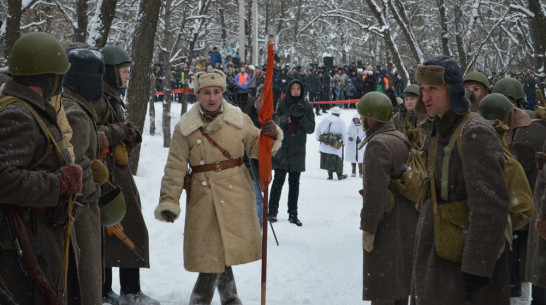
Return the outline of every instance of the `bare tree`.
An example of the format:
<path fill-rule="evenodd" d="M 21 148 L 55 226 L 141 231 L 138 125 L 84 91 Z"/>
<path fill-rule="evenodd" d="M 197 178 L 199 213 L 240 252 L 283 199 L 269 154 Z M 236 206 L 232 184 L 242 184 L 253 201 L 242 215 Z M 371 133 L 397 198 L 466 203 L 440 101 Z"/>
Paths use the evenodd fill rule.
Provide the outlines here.
<path fill-rule="evenodd" d="M 106 45 L 108 38 L 110 29 L 116 12 L 117 0 L 102 0 L 100 7 L 97 7 L 97 11 L 95 15 L 89 24 L 88 33 L 89 31 L 88 43 L 98 48 L 102 48 Z"/>
<path fill-rule="evenodd" d="M 132 58 L 135 63 L 132 69 L 132 77 L 130 85 L 128 89 L 128 119 L 136 125 L 139 130 L 143 130 L 150 90 L 150 81 L 151 65 L 153 57 L 153 42 L 155 38 L 161 2 L 160 0 L 141 0 L 139 8 L 138 20 L 133 41 Z M 133 173 L 137 173 L 140 151 L 140 146 L 133 151 L 130 161 L 130 167 Z"/>

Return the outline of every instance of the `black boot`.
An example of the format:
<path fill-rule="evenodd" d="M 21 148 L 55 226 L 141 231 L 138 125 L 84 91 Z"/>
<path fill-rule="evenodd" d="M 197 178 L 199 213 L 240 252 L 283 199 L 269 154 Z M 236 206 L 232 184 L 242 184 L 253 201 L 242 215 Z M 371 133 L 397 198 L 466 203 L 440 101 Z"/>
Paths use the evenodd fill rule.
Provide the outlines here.
<path fill-rule="evenodd" d="M 339 174 L 338 172 L 337 177 L 338 175 L 338 180 L 342 180 L 347 178 L 349 176 L 345 174 Z"/>
<path fill-rule="evenodd" d="M 297 225 L 298 226 L 302 226 L 302 224 L 298 218 L 297 219 L 297 214 L 290 214 L 289 217 L 289 222 Z"/>
<path fill-rule="evenodd" d="M 328 171 L 328 176 L 327 180 L 333 180 L 333 172 L 332 171 Z"/>
<path fill-rule="evenodd" d="M 275 214 L 268 214 L 268 218 L 269 222 L 274 223 L 278 222 L 277 221 L 277 215 Z"/>

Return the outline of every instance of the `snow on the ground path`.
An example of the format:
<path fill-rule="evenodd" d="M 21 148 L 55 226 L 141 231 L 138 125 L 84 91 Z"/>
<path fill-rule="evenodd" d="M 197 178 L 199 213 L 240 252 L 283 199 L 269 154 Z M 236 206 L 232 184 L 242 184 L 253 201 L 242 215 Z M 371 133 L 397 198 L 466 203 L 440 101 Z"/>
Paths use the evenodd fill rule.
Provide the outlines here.
<path fill-rule="evenodd" d="M 335 304 L 354 305 L 371 303 L 362 301 L 362 259 L 361 232 L 359 228 L 361 201 L 358 191 L 362 186 L 362 179 L 349 177 L 345 180 L 326 181 L 327 172 L 319 169 L 318 143 L 315 139 L 315 134 L 310 134 L 307 141 L 306 170 L 300 177 L 299 217 L 303 224 L 302 228 L 288 223 L 287 206 L 288 181 L 286 181 L 281 198 L 278 217 L 279 221 L 274 227 L 280 246 L 276 245 L 271 228 L 268 232 L 267 305 L 292 305 L 303 304 L 328 305 Z M 139 169 L 135 178 L 141 197 L 144 215 L 150 236 L 151 269 L 141 269 L 141 284 L 143 292 L 165 304 L 187 304 L 198 273 L 184 271 L 182 252 L 184 220 L 184 208 L 178 220 L 173 225 L 155 220 L 153 213 L 158 201 L 161 180 L 169 149 L 163 147 L 163 136 L 161 132 L 161 105 L 158 101 L 156 105 L 156 135 L 149 135 L 149 119 L 145 124 Z M 244 304 L 261 304 L 261 261 L 251 263 L 233 267 L 239 295 Z M 175 102 L 172 106 L 172 128 L 180 119 L 180 104 Z M 341 118 L 349 125 L 356 109 L 342 109 Z M 114 291 L 119 291 L 118 274 L 114 271 Z M 344 171 L 350 174 L 351 164 L 345 162 Z M 217 291 L 212 304 L 221 304 Z M 316 116 L 316 125 L 328 115 Z M 184 204 L 185 192 L 180 200 Z"/>

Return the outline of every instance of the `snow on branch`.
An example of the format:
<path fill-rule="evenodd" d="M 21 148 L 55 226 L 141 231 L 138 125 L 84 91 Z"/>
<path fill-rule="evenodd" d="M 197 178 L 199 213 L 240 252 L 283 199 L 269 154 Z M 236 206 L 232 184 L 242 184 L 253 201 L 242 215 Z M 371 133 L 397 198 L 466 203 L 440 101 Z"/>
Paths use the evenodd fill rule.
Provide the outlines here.
<path fill-rule="evenodd" d="M 522 13 L 528 17 L 530 18 L 534 18 L 535 16 L 535 14 L 524 7 L 519 5 L 515 5 L 511 4 L 510 6 L 510 10 Z"/>

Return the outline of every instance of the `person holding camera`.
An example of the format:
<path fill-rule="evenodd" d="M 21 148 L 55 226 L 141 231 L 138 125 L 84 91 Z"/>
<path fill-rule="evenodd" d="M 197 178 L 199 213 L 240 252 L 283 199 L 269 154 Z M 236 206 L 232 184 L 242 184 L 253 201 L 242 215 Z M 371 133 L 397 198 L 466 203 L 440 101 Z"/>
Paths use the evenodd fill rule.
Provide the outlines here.
<path fill-rule="evenodd" d="M 313 133 L 315 128 L 315 117 L 313 108 L 304 98 L 304 87 L 301 81 L 297 79 L 294 79 L 287 85 L 285 98 L 280 100 L 278 105 L 277 114 L 280 119 L 280 126 L 284 134 L 281 150 L 273 157 L 273 168 L 275 172 L 270 195 L 268 217 L 271 222 L 276 222 L 281 192 L 288 172 L 289 176 L 289 183 L 288 206 L 289 222 L 302 227 L 301 221 L 297 217 L 298 211 L 299 183 L 301 172 L 305 171 L 305 164 L 306 144 L 307 134 Z"/>
<path fill-rule="evenodd" d="M 338 117 L 341 113 L 341 109 L 337 106 L 333 107 L 330 115 L 319 123 L 316 132 L 316 139 L 321 142 L 319 146 L 320 158 L 320 168 L 328 171 L 328 180 L 333 180 L 333 172 L 336 172 L 339 181 L 348 177 L 343 172 L 343 152 L 342 148 L 344 143 L 348 143 L 345 122 Z"/>

